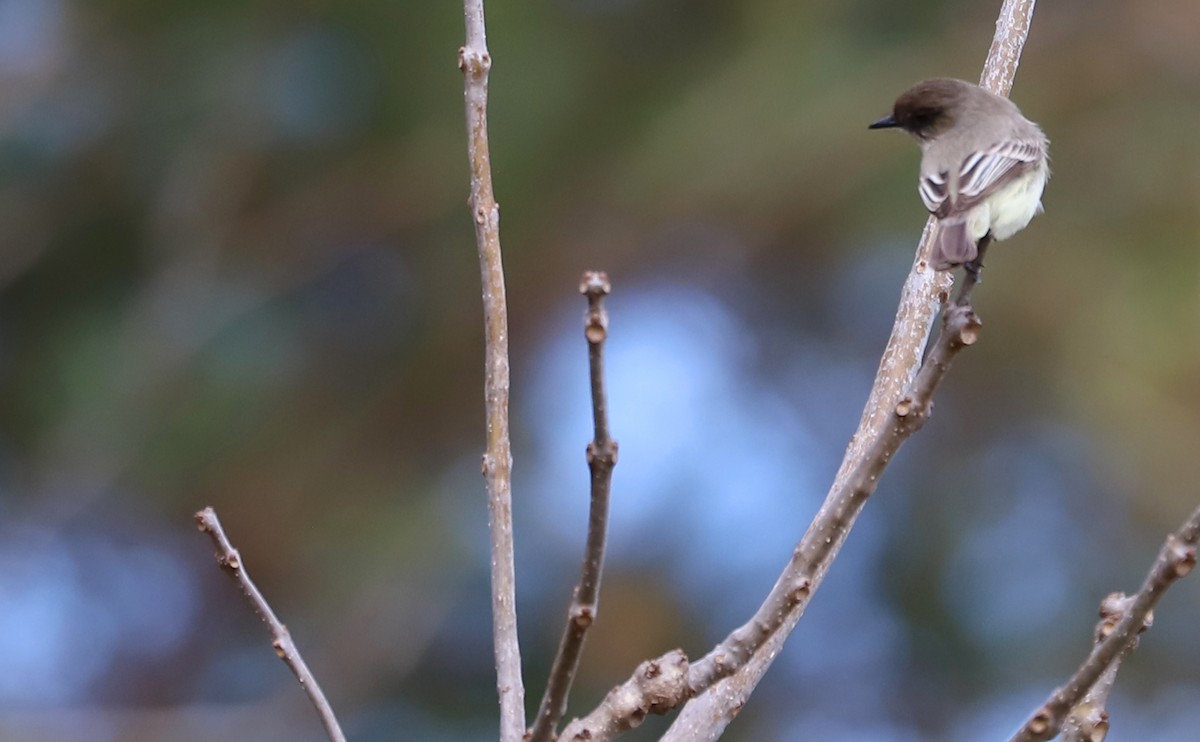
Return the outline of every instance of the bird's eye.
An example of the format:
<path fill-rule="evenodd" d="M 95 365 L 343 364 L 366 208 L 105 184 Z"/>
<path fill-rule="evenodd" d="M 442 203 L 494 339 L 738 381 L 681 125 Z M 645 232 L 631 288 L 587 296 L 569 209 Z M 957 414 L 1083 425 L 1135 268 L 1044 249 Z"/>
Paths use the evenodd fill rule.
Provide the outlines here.
<path fill-rule="evenodd" d="M 911 119 L 913 128 L 917 130 L 927 129 L 931 127 L 935 124 L 941 113 L 939 109 L 929 108 L 918 108 L 912 112 Z"/>

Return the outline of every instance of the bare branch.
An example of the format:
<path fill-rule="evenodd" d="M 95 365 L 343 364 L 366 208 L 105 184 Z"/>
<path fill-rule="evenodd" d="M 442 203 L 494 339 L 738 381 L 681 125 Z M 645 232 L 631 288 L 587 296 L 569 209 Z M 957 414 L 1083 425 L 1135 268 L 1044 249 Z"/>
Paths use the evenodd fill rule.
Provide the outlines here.
<path fill-rule="evenodd" d="M 848 446 L 831 490 L 797 550 L 822 559 L 812 565 L 810 590 L 816 591 L 865 501 L 846 498 L 847 480 L 861 469 L 869 448 L 882 436 L 921 366 L 921 353 L 927 341 L 933 315 L 949 291 L 950 273 L 933 271 L 928 263 L 935 223 L 931 217 L 926 223 L 909 276 L 904 284 L 897 315 L 860 423 Z M 739 670 L 687 704 L 663 739 L 671 742 L 715 740 L 743 706 L 801 618 L 807 601 L 802 601 L 781 620 L 781 625 Z M 1000 95 L 1009 94 L 1031 22 L 1035 0 L 1004 0 L 997 20 L 996 31 L 981 76 L 981 85 Z M 810 537 L 826 534 L 833 540 L 827 545 L 813 544 Z M 790 563 L 779 582 L 796 582 Z"/>
<path fill-rule="evenodd" d="M 1113 662 L 1104 672 L 1080 702 L 1073 707 L 1064 722 L 1062 737 L 1063 742 L 1101 742 L 1107 736 L 1108 726 L 1107 699 L 1111 693 L 1121 661 L 1137 646 L 1136 638 Z M 1109 635 L 1133 603 L 1133 598 L 1121 593 L 1111 593 L 1102 600 L 1100 607 L 1101 619 L 1096 628 L 1095 643 L 1100 643 Z M 1152 618 L 1148 617 L 1142 631 L 1151 627 Z"/>
<path fill-rule="evenodd" d="M 573 720 L 563 731 L 559 738 L 560 742 L 603 742 L 640 725 L 648 714 L 665 714 L 690 697 L 688 660 L 682 650 L 675 649 L 655 659 L 642 662 L 627 681 L 610 691 L 599 706 L 585 718 Z"/>
<path fill-rule="evenodd" d="M 1141 588 L 1128 605 L 1120 607 L 1121 615 L 1107 634 L 1094 647 L 1090 655 L 1065 685 L 1055 690 L 1047 700 L 1025 723 L 1009 742 L 1038 742 L 1054 738 L 1060 731 L 1069 710 L 1081 702 L 1085 695 L 1134 643 L 1138 634 L 1149 625 L 1153 608 L 1173 583 L 1189 573 L 1196 564 L 1197 543 L 1200 539 L 1200 506 L 1176 532 L 1168 536 Z"/>
<path fill-rule="evenodd" d="M 512 461 L 509 430 L 509 391 L 508 328 L 506 297 L 499 232 L 499 209 L 493 193 L 487 126 L 488 80 L 492 60 L 487 48 L 483 0 L 464 0 L 466 40 L 458 55 L 458 65 L 464 76 L 468 147 L 471 175 L 471 198 L 481 270 L 485 337 L 485 395 L 487 442 L 482 464 L 487 493 L 491 536 L 493 638 L 501 714 L 500 737 L 503 742 L 520 741 L 524 731 L 524 693 L 517 628 L 512 516 L 511 475 Z"/>
<path fill-rule="evenodd" d="M 969 305 L 972 292 L 979 282 L 985 254 L 992 241 L 992 237 L 989 232 L 977 243 L 977 254 L 975 258 L 964 266 L 964 274 L 954 304 L 961 306 Z"/>
<path fill-rule="evenodd" d="M 587 536 L 580 581 L 574 592 L 564 630 L 535 723 L 528 736 L 532 742 L 544 742 L 553 738 L 555 729 L 565 713 L 569 693 L 578 668 L 586 633 L 596 618 L 598 607 L 598 594 L 605 552 L 612 472 L 617 460 L 617 441 L 610 439 L 604 371 L 604 344 L 607 337 L 608 315 L 602 303 L 612 289 L 606 273 L 588 271 L 581 280 L 580 291 L 587 297 L 588 307 L 584 324 L 584 333 L 589 349 L 589 368 L 594 427 L 593 441 L 586 448 L 591 480 L 591 503 Z"/>
<path fill-rule="evenodd" d="M 1008 97 L 1011 91 L 1023 49 L 1029 33 L 1036 0 L 1004 0 L 996 22 L 996 31 L 985 61 L 979 85 L 998 95 Z"/>
<path fill-rule="evenodd" d="M 1115 682 L 1121 659 L 1117 658 L 1112 665 L 1107 668 L 1093 687 L 1071 711 L 1063 725 L 1062 742 L 1103 742 L 1107 735 L 1109 727 L 1109 716 L 1105 706 Z"/>
<path fill-rule="evenodd" d="M 673 689 L 675 696 L 644 698 L 641 704 L 630 703 L 630 693 L 640 686 L 638 674 L 609 694 L 601 705 L 585 719 L 573 721 L 564 731 L 560 740 L 609 740 L 613 733 L 637 726 L 647 713 L 664 713 L 704 691 L 712 692 L 720 682 L 742 669 L 795 617 L 802 613 L 848 530 L 847 525 L 875 490 L 880 477 L 903 442 L 923 426 L 932 411 L 932 397 L 959 351 L 977 341 L 981 323 L 971 307 L 964 303 L 955 303 L 945 309 L 941 333 L 927 355 L 908 395 L 896 404 L 884 429 L 873 440 L 867 452 L 844 483 L 836 487 L 826 502 L 827 512 L 813 522 L 772 591 L 749 622 L 735 630 L 705 656 L 687 668 L 686 682 L 659 683 L 654 690 Z M 682 715 L 662 739 L 679 740 L 716 739 L 727 722 L 712 717 L 695 720 L 691 726 L 681 725 Z"/>
<path fill-rule="evenodd" d="M 240 555 L 225 533 L 214 509 L 208 507 L 194 514 L 199 529 L 210 537 L 216 549 L 216 561 L 237 583 L 262 621 L 266 624 L 273 638 L 272 643 L 276 653 L 290 668 L 315 707 L 328 736 L 332 742 L 345 742 L 345 737 L 325 696 L 294 643 L 287 628 L 277 617 L 246 571 Z"/>

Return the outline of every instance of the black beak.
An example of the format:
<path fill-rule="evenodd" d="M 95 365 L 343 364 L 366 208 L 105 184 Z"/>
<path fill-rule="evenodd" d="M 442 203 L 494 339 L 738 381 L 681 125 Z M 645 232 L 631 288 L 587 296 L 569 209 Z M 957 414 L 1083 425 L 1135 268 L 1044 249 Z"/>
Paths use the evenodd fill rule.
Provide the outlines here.
<path fill-rule="evenodd" d="M 868 129 L 874 129 L 893 128 L 899 125 L 896 121 L 893 115 L 890 114 L 869 125 Z"/>

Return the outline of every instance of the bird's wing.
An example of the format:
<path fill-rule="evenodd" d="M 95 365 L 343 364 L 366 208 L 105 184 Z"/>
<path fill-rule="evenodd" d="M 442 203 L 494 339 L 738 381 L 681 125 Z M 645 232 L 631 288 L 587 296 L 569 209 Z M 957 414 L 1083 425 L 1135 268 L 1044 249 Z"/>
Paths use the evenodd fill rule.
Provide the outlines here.
<path fill-rule="evenodd" d="M 929 211 L 940 218 L 965 211 L 981 202 L 1011 180 L 1025 173 L 1044 158 L 1044 144 L 1038 141 L 1026 140 L 1005 140 L 986 149 L 972 153 L 961 162 L 957 176 L 957 189 L 951 187 L 951 174 L 947 171 L 923 174 L 919 183 L 919 192 L 924 203 Z"/>

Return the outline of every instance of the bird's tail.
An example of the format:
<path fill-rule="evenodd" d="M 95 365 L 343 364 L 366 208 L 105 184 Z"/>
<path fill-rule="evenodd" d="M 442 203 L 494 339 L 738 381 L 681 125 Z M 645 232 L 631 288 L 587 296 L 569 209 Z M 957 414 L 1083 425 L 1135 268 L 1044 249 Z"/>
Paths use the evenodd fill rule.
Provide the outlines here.
<path fill-rule="evenodd" d="M 940 271 L 948 270 L 969 262 L 977 256 L 977 245 L 968 233 L 966 216 L 964 216 L 944 219 L 938 222 L 938 234 L 936 235 L 932 251 L 932 263 L 935 270 Z"/>

